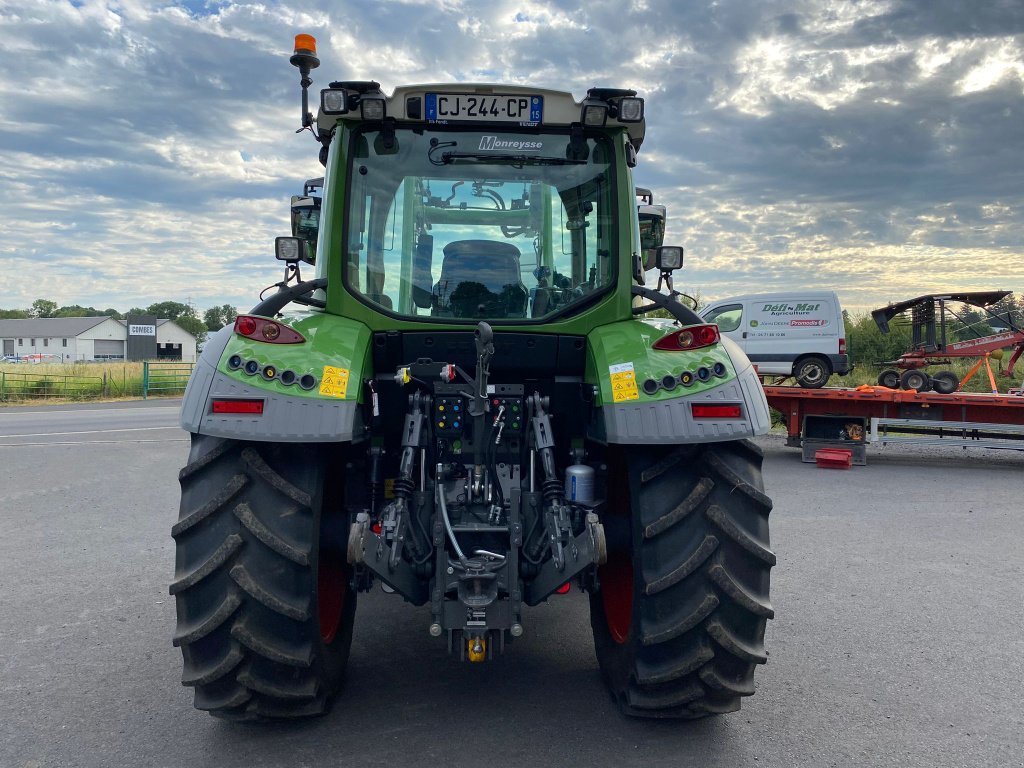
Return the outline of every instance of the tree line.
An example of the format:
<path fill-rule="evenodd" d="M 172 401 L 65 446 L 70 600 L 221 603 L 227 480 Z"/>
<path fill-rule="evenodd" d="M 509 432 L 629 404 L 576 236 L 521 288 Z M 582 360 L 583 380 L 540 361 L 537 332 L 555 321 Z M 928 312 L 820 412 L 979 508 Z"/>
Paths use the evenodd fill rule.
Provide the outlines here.
<path fill-rule="evenodd" d="M 0 309 L 0 319 L 60 318 L 67 317 L 95 317 L 108 316 L 122 321 L 129 315 L 151 315 L 172 321 L 196 337 L 199 344 L 204 341 L 208 332 L 215 331 L 234 321 L 238 311 L 232 306 L 227 304 L 212 307 L 204 311 L 201 317 L 194 308 L 187 304 L 173 301 L 156 302 L 144 308 L 133 307 L 123 313 L 113 308 L 100 310 L 93 307 L 85 307 L 77 304 L 61 305 L 52 300 L 40 298 L 33 301 L 28 309 Z"/>

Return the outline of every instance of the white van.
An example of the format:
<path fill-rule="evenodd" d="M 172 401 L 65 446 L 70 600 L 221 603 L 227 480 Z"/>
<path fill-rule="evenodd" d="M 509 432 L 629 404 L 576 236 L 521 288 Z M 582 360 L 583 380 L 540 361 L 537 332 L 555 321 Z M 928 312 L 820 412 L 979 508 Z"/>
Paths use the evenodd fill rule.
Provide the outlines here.
<path fill-rule="evenodd" d="M 803 291 L 739 296 L 715 301 L 700 311 L 703 321 L 717 324 L 722 334 L 738 343 L 761 375 L 794 376 L 800 385 L 807 388 L 821 388 L 834 372 L 845 376 L 850 370 L 841 305 L 835 292 Z"/>

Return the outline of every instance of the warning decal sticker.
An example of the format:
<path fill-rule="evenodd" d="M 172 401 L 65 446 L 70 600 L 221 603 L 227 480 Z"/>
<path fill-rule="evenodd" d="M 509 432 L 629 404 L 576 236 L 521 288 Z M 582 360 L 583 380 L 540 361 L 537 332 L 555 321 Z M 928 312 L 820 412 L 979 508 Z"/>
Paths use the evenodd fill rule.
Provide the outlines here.
<path fill-rule="evenodd" d="M 319 389 L 319 393 L 328 397 L 345 398 L 347 393 L 349 377 L 349 369 L 328 366 L 324 366 L 322 377 Z"/>
<path fill-rule="evenodd" d="M 622 363 L 609 366 L 609 370 L 613 401 L 617 403 L 629 400 L 635 400 L 639 398 L 634 368 L 632 363 Z"/>

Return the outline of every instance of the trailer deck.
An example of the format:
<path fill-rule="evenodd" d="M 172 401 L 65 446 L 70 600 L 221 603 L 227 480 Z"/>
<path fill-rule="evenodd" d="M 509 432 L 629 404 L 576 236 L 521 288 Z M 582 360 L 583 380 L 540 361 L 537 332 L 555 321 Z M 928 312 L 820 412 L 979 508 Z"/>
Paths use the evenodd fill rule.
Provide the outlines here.
<path fill-rule="evenodd" d="M 983 440 L 995 437 L 1001 430 L 1000 441 L 1024 437 L 1024 396 L 957 392 L 949 394 L 888 389 L 879 387 L 805 389 L 800 387 L 764 386 L 769 405 L 784 415 L 787 426 L 787 445 L 797 447 L 805 446 L 807 416 L 855 420 L 866 429 L 873 427 L 869 435 L 874 439 L 849 442 L 898 442 L 894 439 L 879 438 L 876 419 L 894 425 L 899 419 L 901 432 L 946 440 L 950 443 L 980 445 Z"/>

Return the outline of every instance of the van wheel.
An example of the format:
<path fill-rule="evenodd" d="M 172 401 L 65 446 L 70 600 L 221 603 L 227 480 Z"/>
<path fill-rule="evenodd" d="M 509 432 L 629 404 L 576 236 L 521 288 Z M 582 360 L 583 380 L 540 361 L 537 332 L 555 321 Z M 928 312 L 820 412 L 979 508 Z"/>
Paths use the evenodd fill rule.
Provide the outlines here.
<path fill-rule="evenodd" d="M 827 360 L 821 357 L 814 356 L 799 360 L 794 369 L 794 376 L 801 387 L 814 389 L 823 387 L 832 373 L 830 365 Z"/>

